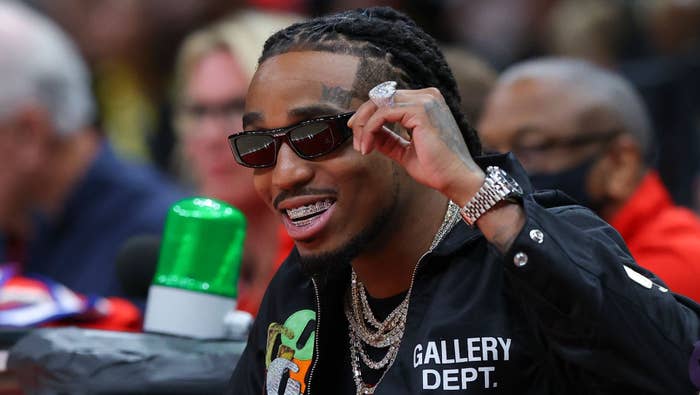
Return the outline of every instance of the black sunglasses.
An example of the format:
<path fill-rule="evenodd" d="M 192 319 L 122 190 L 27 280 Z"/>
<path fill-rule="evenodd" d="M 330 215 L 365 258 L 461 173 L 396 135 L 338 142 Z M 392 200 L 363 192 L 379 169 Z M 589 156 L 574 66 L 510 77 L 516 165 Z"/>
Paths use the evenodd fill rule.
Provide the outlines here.
<path fill-rule="evenodd" d="M 352 130 L 347 126 L 347 122 L 354 112 L 340 114 L 307 120 L 284 128 L 246 131 L 230 135 L 228 140 L 236 161 L 243 166 L 254 168 L 270 167 L 275 165 L 278 150 L 282 143 L 286 142 L 299 157 L 309 160 L 329 153 L 342 145 L 352 134 Z"/>

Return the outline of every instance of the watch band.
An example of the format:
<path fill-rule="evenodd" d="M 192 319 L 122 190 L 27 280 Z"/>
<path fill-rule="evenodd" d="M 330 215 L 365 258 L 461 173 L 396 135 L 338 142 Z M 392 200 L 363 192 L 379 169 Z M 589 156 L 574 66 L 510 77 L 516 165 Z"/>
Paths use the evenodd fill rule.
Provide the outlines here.
<path fill-rule="evenodd" d="M 480 217 L 486 212 L 492 208 L 499 202 L 503 200 L 507 200 L 518 196 L 522 196 L 522 190 L 518 183 L 504 171 L 496 166 L 489 166 L 486 170 L 486 177 L 481 187 L 465 206 L 460 210 L 460 214 L 466 223 L 473 226 Z"/>

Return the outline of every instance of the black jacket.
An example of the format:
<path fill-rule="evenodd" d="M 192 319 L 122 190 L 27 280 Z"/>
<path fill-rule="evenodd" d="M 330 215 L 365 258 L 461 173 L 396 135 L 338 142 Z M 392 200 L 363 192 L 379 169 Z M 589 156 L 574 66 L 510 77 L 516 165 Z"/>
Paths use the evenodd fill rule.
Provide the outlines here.
<path fill-rule="evenodd" d="M 669 292 L 661 280 L 635 264 L 617 231 L 586 209 L 569 204 L 569 199 L 557 192 L 528 193 L 522 201 L 528 220 L 507 255 L 499 253 L 479 232 L 460 221 L 433 252 L 423 257 L 418 264 L 405 331 L 396 360 L 374 393 L 379 394 L 554 394 L 695 394 L 688 374 L 693 343 L 700 338 L 699 307 L 688 299 Z M 267 291 L 246 348 L 232 376 L 229 394 L 335 394 L 339 375 L 350 369 L 342 358 L 324 350 L 337 349 L 340 342 L 347 347 L 347 322 L 343 316 L 342 299 L 349 284 L 349 270 L 320 284 L 301 273 L 296 249 L 281 267 Z M 528 189 L 527 177 L 511 156 L 481 158 L 480 165 L 497 163 Z M 525 266 L 513 265 L 517 253 L 520 261 L 527 258 Z"/>

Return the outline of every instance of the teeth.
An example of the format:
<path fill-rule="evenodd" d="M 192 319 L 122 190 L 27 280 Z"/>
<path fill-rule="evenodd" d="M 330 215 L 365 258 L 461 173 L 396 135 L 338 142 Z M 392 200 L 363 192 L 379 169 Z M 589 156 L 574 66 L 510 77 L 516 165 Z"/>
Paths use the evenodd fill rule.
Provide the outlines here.
<path fill-rule="evenodd" d="M 311 218 L 305 219 L 297 221 L 294 221 L 295 226 L 301 227 L 306 226 L 312 223 L 314 218 L 313 217 Z"/>
<path fill-rule="evenodd" d="M 333 203 L 329 200 L 323 200 L 311 204 L 291 209 L 287 209 L 286 212 L 291 220 L 295 220 L 299 218 L 305 217 L 316 214 L 323 211 L 327 210 Z"/>

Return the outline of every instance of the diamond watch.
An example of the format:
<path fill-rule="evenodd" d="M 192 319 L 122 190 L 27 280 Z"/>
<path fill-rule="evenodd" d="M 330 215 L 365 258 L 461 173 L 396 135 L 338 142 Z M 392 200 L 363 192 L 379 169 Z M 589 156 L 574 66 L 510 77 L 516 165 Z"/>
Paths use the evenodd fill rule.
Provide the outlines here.
<path fill-rule="evenodd" d="M 496 166 L 489 166 L 486 170 L 486 177 L 482 186 L 464 207 L 460 209 L 460 214 L 466 223 L 473 227 L 478 218 L 493 207 L 499 202 L 505 200 L 514 201 L 518 198 L 522 197 L 523 191 L 519 184 L 503 170 Z"/>

